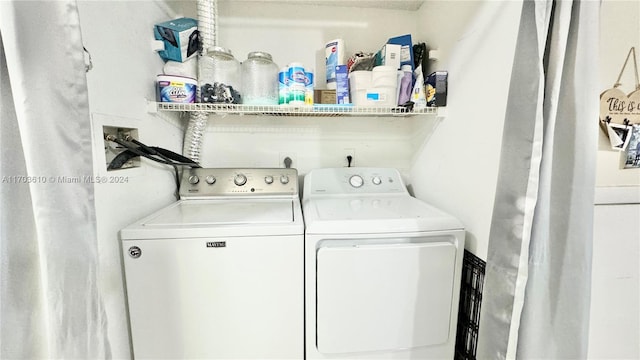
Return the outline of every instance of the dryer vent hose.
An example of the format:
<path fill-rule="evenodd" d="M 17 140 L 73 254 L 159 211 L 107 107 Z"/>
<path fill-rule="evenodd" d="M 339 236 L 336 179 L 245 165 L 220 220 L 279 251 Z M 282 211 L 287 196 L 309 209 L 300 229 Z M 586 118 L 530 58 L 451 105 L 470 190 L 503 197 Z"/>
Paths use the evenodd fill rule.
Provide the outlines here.
<path fill-rule="evenodd" d="M 217 0 L 198 0 L 197 2 L 198 30 L 200 33 L 202 44 L 202 54 L 206 54 L 209 48 L 217 45 L 218 41 L 217 35 L 218 33 L 218 26 L 217 28 L 218 17 Z"/>
<path fill-rule="evenodd" d="M 209 48 L 217 45 L 217 36 L 218 30 L 217 23 L 218 17 L 217 0 L 197 0 L 198 28 L 202 44 L 202 48 L 199 56 L 206 54 Z M 208 114 L 205 112 L 191 112 L 185 135 L 183 146 L 183 155 L 198 163 L 200 162 L 200 156 L 202 145 L 202 139 L 208 123 Z M 200 100 L 200 89 L 198 86 L 197 91 L 197 99 Z"/>

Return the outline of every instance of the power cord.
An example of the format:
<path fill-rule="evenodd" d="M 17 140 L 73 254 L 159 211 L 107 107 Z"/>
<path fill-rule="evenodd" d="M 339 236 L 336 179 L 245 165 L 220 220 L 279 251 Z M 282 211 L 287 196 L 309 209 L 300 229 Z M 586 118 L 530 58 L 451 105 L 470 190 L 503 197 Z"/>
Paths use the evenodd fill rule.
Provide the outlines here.
<path fill-rule="evenodd" d="M 164 160 L 168 162 L 172 162 L 172 160 L 154 149 L 149 147 L 135 139 L 131 139 L 130 141 L 135 144 L 139 146 L 149 153 L 149 154 L 157 156 Z M 176 191 L 174 195 L 179 201 L 180 183 L 180 176 L 178 166 L 177 164 L 171 164 L 174 169 L 175 178 L 176 186 Z"/>
<path fill-rule="evenodd" d="M 174 196 L 179 200 L 180 182 L 179 166 L 188 166 L 192 168 L 201 168 L 199 164 L 188 158 L 169 150 L 157 147 L 150 147 L 139 141 L 128 137 L 123 140 L 113 135 L 104 134 L 105 140 L 114 142 L 127 149 L 117 155 L 111 162 L 107 168 L 108 170 L 119 169 L 128 161 L 132 158 L 138 156 L 142 156 L 156 162 L 167 165 L 172 166 L 175 174 L 176 190 Z"/>

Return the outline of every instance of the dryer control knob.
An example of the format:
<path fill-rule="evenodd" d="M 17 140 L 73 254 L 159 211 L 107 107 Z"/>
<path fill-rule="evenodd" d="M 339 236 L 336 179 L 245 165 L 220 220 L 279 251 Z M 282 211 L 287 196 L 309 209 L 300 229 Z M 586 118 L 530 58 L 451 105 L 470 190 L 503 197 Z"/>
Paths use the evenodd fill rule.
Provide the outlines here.
<path fill-rule="evenodd" d="M 189 175 L 188 182 L 193 185 L 200 183 L 199 182 L 199 177 L 196 175 L 191 175 L 190 177 Z"/>
<path fill-rule="evenodd" d="M 265 177 L 264 180 L 266 184 L 271 184 L 275 181 L 274 180 L 273 176 L 269 175 Z"/>
<path fill-rule="evenodd" d="M 364 181 L 362 177 L 358 175 L 354 175 L 350 177 L 349 182 L 352 187 L 357 188 L 361 187 L 364 183 Z"/>
<path fill-rule="evenodd" d="M 247 180 L 246 176 L 242 174 L 238 174 L 234 177 L 234 181 L 235 185 L 240 186 L 244 186 L 242 185 L 246 184 Z"/>
<path fill-rule="evenodd" d="M 375 185 L 380 185 L 382 182 L 381 178 L 377 176 L 375 176 L 374 178 L 373 176 L 372 183 Z"/>
<path fill-rule="evenodd" d="M 216 178 L 214 176 L 210 175 L 209 175 L 207 176 L 206 176 L 205 180 L 209 185 L 213 185 L 216 181 Z"/>
<path fill-rule="evenodd" d="M 280 178 L 280 182 L 283 184 L 288 184 L 289 182 L 289 177 L 286 175 L 282 175 Z"/>

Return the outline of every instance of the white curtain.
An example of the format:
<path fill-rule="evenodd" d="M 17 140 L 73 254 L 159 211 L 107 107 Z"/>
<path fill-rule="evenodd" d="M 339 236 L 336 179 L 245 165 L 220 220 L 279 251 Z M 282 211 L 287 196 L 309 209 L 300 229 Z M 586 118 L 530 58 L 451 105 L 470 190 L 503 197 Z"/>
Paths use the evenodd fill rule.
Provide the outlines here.
<path fill-rule="evenodd" d="M 101 359 L 111 357 L 106 333 L 106 319 L 98 287 L 98 253 L 95 216 L 90 124 L 84 56 L 76 1 L 0 1 L 0 190 L 0 359 Z"/>
<path fill-rule="evenodd" d="M 598 91 L 597 70 L 599 31 L 599 1 L 524 1 L 508 101 L 498 182 L 491 228 L 479 334 L 478 359 L 585 359 L 587 354 L 590 298 L 593 207 L 597 142 Z"/>

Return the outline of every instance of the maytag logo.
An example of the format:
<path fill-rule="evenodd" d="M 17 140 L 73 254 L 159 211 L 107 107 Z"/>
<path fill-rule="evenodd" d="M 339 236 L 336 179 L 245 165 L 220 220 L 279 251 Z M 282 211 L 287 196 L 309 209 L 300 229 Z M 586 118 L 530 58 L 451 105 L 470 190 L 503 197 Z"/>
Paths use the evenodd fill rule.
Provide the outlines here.
<path fill-rule="evenodd" d="M 206 245 L 209 248 L 215 248 L 226 247 L 226 243 L 225 241 L 222 241 L 218 242 L 207 242 Z"/>

